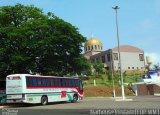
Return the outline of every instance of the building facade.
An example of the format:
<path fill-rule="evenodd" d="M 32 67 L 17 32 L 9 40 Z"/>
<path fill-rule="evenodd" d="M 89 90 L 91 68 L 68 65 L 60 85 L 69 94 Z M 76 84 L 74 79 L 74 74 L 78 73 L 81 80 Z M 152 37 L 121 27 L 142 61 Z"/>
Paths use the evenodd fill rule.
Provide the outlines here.
<path fill-rule="evenodd" d="M 111 70 L 111 69 L 115 71 L 119 70 L 119 60 L 118 47 L 117 47 L 103 51 L 103 46 L 101 42 L 97 39 L 95 38 L 91 38 L 85 43 L 84 52 L 85 50 L 84 56 L 88 59 L 92 61 L 98 61 L 98 60 L 105 64 L 103 66 L 109 70 Z M 122 71 L 139 70 L 145 71 L 145 67 L 144 52 L 144 51 L 136 47 L 129 45 L 123 45 L 121 46 L 120 47 L 121 59 L 121 63 Z M 94 41 L 94 42 L 92 41 L 93 39 Z M 97 49 L 98 48 L 100 49 Z"/>

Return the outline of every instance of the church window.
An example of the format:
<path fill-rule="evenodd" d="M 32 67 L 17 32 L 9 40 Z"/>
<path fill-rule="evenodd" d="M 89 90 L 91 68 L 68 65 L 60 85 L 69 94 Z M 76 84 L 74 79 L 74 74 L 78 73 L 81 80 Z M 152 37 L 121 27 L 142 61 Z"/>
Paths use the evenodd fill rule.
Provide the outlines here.
<path fill-rule="evenodd" d="M 93 44 L 91 47 L 91 50 L 93 50 Z"/>
<path fill-rule="evenodd" d="M 90 50 L 90 46 L 88 46 L 88 50 Z"/>
<path fill-rule="evenodd" d="M 107 55 L 107 59 L 109 63 L 110 61 L 110 56 L 112 55 L 108 54 Z"/>
<path fill-rule="evenodd" d="M 143 54 L 139 54 L 139 59 L 140 61 L 144 61 L 144 57 Z"/>
<path fill-rule="evenodd" d="M 114 60 L 118 60 L 118 53 L 113 53 Z"/>
<path fill-rule="evenodd" d="M 86 52 L 87 51 L 87 47 L 85 47 Z"/>
<path fill-rule="evenodd" d="M 98 44 L 98 50 L 100 50 L 100 46 Z"/>
<path fill-rule="evenodd" d="M 97 46 L 95 44 L 95 50 L 97 50 Z"/>
<path fill-rule="evenodd" d="M 102 56 L 102 63 L 105 63 L 105 56 L 106 55 Z"/>

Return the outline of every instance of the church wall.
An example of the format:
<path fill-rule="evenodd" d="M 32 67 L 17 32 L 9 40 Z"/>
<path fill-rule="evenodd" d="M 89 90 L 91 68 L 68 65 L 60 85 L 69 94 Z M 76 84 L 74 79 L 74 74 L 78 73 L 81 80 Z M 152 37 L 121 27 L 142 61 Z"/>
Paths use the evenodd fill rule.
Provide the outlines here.
<path fill-rule="evenodd" d="M 144 61 L 145 60 L 141 61 L 140 60 L 139 54 L 144 54 L 140 52 L 121 52 L 121 64 L 122 70 L 144 70 L 145 68 Z M 118 70 L 119 62 L 119 58 L 118 60 L 114 60 L 114 69 L 117 70 Z M 118 52 L 114 52 L 112 53 L 117 53 L 118 55 Z"/>

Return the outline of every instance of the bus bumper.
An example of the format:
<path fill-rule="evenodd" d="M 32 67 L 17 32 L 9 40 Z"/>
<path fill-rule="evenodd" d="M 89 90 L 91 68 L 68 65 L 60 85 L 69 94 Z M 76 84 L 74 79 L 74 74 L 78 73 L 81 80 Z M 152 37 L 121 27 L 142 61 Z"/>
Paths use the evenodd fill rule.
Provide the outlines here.
<path fill-rule="evenodd" d="M 23 100 L 19 99 L 9 99 L 5 102 L 10 103 L 23 103 Z"/>

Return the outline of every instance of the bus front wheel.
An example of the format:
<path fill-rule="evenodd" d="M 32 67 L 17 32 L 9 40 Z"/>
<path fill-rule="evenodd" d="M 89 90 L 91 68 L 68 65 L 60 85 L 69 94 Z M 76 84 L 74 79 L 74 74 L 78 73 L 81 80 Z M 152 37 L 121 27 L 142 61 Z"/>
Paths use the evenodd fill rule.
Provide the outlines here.
<path fill-rule="evenodd" d="M 78 98 L 78 95 L 76 94 L 73 95 L 73 100 L 70 102 L 74 103 L 77 102 Z"/>
<path fill-rule="evenodd" d="M 48 99 L 47 96 L 42 96 L 41 100 L 41 104 L 44 105 L 46 105 L 48 103 Z"/>

